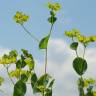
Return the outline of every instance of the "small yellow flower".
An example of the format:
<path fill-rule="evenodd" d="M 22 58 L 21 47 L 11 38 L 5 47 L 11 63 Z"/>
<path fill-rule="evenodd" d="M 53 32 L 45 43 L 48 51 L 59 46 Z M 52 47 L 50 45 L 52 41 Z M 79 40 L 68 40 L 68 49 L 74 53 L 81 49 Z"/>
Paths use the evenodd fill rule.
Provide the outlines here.
<path fill-rule="evenodd" d="M 58 3 L 54 3 L 48 2 L 48 8 L 55 11 L 59 11 L 61 9 L 61 5 Z"/>
<path fill-rule="evenodd" d="M 25 13 L 19 12 L 17 11 L 14 17 L 14 19 L 16 22 L 17 23 L 22 24 L 28 20 L 29 18 L 29 16 L 24 14 Z"/>
<path fill-rule="evenodd" d="M 27 70 L 15 69 L 17 70 L 14 70 L 9 73 L 10 77 L 13 77 L 18 78 L 23 74 L 25 74 L 27 77 L 29 74 Z"/>
<path fill-rule="evenodd" d="M 14 77 L 19 78 L 20 76 L 20 69 L 15 69 L 17 70 L 12 71 L 9 73 L 10 77 Z"/>
<path fill-rule="evenodd" d="M 83 35 L 78 35 L 77 40 L 78 38 L 78 41 L 85 44 L 85 43 L 89 43 L 90 41 L 90 37 L 87 37 Z"/>
<path fill-rule="evenodd" d="M 91 42 L 95 42 L 96 40 L 96 36 L 90 36 L 90 40 Z"/>
<path fill-rule="evenodd" d="M 88 87 L 91 83 L 92 84 L 94 85 L 96 82 L 96 80 L 95 80 L 91 78 L 87 79 L 84 79 L 84 87 Z"/>

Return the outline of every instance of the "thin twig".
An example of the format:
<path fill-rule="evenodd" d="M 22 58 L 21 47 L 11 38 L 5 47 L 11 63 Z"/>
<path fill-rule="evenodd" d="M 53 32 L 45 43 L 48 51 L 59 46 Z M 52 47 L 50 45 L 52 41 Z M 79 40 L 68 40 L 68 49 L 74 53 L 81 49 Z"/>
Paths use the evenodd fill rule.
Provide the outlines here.
<path fill-rule="evenodd" d="M 50 29 L 50 33 L 49 34 L 51 35 L 54 24 L 52 24 Z"/>
<path fill-rule="evenodd" d="M 45 75 L 47 71 L 47 47 L 45 50 Z"/>
<path fill-rule="evenodd" d="M 84 47 L 83 58 L 85 57 L 86 46 L 84 44 Z"/>
<path fill-rule="evenodd" d="M 39 41 L 33 34 L 32 35 L 22 23 L 21 25 L 23 29 L 24 29 L 27 34 L 29 34 L 33 39 L 34 37 L 34 41 L 35 39 L 38 43 Z"/>

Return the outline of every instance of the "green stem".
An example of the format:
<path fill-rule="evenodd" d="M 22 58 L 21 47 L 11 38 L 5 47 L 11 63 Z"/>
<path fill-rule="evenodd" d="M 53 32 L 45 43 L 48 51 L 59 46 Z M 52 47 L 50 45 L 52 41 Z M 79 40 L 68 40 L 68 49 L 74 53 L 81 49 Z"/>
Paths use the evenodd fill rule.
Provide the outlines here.
<path fill-rule="evenodd" d="M 42 96 L 44 96 L 44 92 L 43 91 Z"/>
<path fill-rule="evenodd" d="M 84 50 L 83 57 L 84 59 L 86 48 L 86 46 L 84 44 Z"/>
<path fill-rule="evenodd" d="M 83 82 L 83 77 L 81 75 L 80 79 L 79 92 L 79 96 L 84 96 L 84 92 L 83 85 L 84 87 Z"/>
<path fill-rule="evenodd" d="M 48 48 L 46 48 L 45 51 L 45 75 L 47 72 L 47 56 L 48 52 L 47 54 L 48 49 L 47 51 Z M 50 37 L 51 35 L 52 31 L 54 23 L 53 25 L 52 23 L 49 33 Z M 47 45 L 47 47 L 48 47 L 48 46 Z"/>
<path fill-rule="evenodd" d="M 39 41 L 34 35 L 29 32 L 23 24 L 21 24 L 21 26 L 25 31 L 25 32 L 31 36 L 33 39 L 34 37 L 34 41 L 35 39 L 38 43 Z"/>
<path fill-rule="evenodd" d="M 45 50 L 45 75 L 47 71 L 47 47 Z"/>
<path fill-rule="evenodd" d="M 77 50 L 75 50 L 76 54 L 77 58 L 78 57 L 78 53 Z"/>
<path fill-rule="evenodd" d="M 49 35 L 51 35 L 54 24 L 52 24 L 49 32 L 50 32 Z"/>
<path fill-rule="evenodd" d="M 45 76 L 47 72 L 47 65 L 48 65 L 47 63 L 48 63 L 48 60 L 47 59 L 48 57 L 47 55 L 49 54 L 47 52 L 48 50 L 47 50 L 48 48 L 45 49 Z M 49 32 L 49 34 L 51 37 L 52 29 L 53 29 L 53 26 L 54 24 L 52 24 Z M 44 92 L 45 93 L 45 91 L 42 93 L 42 96 L 45 96 Z M 46 77 L 45 77 L 45 80 L 46 80 Z M 45 90 L 46 90 L 46 87 L 45 87 Z M 47 46 L 48 47 L 48 46 Z"/>

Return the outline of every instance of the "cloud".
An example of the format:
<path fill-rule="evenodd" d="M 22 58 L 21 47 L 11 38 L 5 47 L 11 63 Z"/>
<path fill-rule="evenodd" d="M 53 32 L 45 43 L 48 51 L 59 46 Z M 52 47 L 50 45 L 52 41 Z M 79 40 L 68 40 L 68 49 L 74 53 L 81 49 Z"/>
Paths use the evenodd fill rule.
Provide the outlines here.
<path fill-rule="evenodd" d="M 50 39 L 48 50 L 48 65 L 47 72 L 52 75 L 55 79 L 55 82 L 53 92 L 53 96 L 76 96 L 78 95 L 78 91 L 76 83 L 79 76 L 76 73 L 73 69 L 72 64 L 72 62 L 75 57 L 75 52 L 73 51 L 69 48 L 69 44 L 67 44 L 64 40 L 60 39 L 52 39 L 51 41 Z M 96 66 L 95 62 L 96 54 L 95 48 L 88 48 L 86 51 L 86 55 L 85 57 L 88 63 L 88 69 L 84 76 L 84 77 L 88 77 L 88 78 L 92 77 L 94 78 L 96 76 L 95 71 Z M 12 91 L 13 86 L 11 84 L 9 80 L 5 69 L 2 68 L 4 67 L 0 67 L 0 75 L 4 76 L 6 80 L 5 79 L 5 84 L 2 86 L 0 87 L 5 90 L 6 90 L 6 94 L 8 94 L 8 96 L 12 96 L 13 90 Z M 40 75 L 44 72 L 44 61 L 40 61 L 39 63 L 37 59 L 36 66 L 37 64 L 36 68 L 36 72 L 39 76 Z M 27 88 L 28 89 L 27 94 L 26 96 L 32 96 L 32 92 L 31 87 L 29 84 Z M 80 56 L 82 56 L 82 54 L 83 48 L 81 44 L 79 46 L 78 52 L 79 51 Z M 5 54 L 3 53 L 9 52 L 5 49 L 3 49 L 1 48 L 0 50 L 5 50 L 0 53 L 1 54 Z M 0 95 L 0 96 L 4 96 L 5 95 Z M 40 95 L 35 95 L 38 96 Z"/>
<path fill-rule="evenodd" d="M 50 41 L 48 51 L 48 70 L 47 68 L 48 73 L 49 73 L 55 78 L 55 82 L 54 87 L 53 96 L 77 96 L 78 94 L 78 90 L 77 85 L 76 83 L 79 76 L 76 73 L 73 69 L 72 64 L 72 62 L 75 57 L 75 52 L 73 51 L 69 48 L 69 44 L 67 44 L 64 40 L 60 39 L 54 39 Z M 88 48 L 86 51 L 86 55 L 85 57 L 88 63 L 88 69 L 84 76 L 85 77 L 90 78 L 90 77 L 94 78 L 96 76 L 95 71 L 96 66 L 95 62 L 96 54 L 95 48 Z M 80 43 L 79 47 L 78 52 L 80 55 L 80 56 L 84 55 L 82 54 L 83 50 L 83 47 Z M 44 69 L 44 65 L 43 68 L 40 69 L 42 70 Z M 39 68 L 41 66 L 40 64 Z M 41 63 L 42 65 L 42 62 Z"/>
<path fill-rule="evenodd" d="M 0 56 L 4 55 L 6 53 L 7 54 L 10 50 L 6 48 L 0 47 Z"/>

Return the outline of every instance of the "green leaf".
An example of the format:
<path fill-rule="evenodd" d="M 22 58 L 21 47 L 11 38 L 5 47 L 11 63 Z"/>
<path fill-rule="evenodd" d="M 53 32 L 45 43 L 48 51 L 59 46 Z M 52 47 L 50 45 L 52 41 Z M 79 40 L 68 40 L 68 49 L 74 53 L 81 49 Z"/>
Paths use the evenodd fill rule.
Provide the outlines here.
<path fill-rule="evenodd" d="M 13 96 L 24 96 L 26 92 L 26 84 L 21 80 L 20 80 L 15 84 L 14 89 L 14 91 Z"/>
<path fill-rule="evenodd" d="M 48 18 L 49 23 L 54 24 L 56 22 L 57 18 L 53 16 L 52 16 Z"/>
<path fill-rule="evenodd" d="M 28 65 L 30 70 L 33 70 L 34 68 L 34 62 L 31 58 L 27 58 L 23 61 L 25 61 L 26 65 Z"/>
<path fill-rule="evenodd" d="M 22 51 L 25 58 L 29 58 L 33 59 L 33 58 L 32 54 L 28 53 L 28 50 L 22 49 L 20 50 Z"/>
<path fill-rule="evenodd" d="M 78 46 L 78 42 L 73 42 L 70 46 L 71 49 L 73 50 L 77 50 Z"/>
<path fill-rule="evenodd" d="M 79 96 L 85 96 L 84 93 L 84 82 L 82 77 L 78 79 L 78 84 Z"/>
<path fill-rule="evenodd" d="M 49 35 L 45 37 L 40 41 L 39 46 L 40 49 L 46 49 L 47 48 L 48 42 L 50 35 Z"/>
<path fill-rule="evenodd" d="M 34 94 L 40 92 L 42 92 L 37 88 L 36 83 L 38 79 L 36 74 L 34 72 L 31 77 L 31 84 L 33 91 Z"/>
<path fill-rule="evenodd" d="M 31 84 L 33 88 L 38 79 L 36 74 L 34 72 L 31 77 Z"/>
<path fill-rule="evenodd" d="M 87 88 L 87 91 L 86 96 L 94 96 L 93 93 L 93 86 L 89 86 L 89 88 Z"/>
<path fill-rule="evenodd" d="M 19 56 L 18 55 L 17 51 L 15 50 L 13 50 L 9 52 L 9 55 L 15 57 Z"/>
<path fill-rule="evenodd" d="M 21 79 L 23 82 L 27 82 L 28 78 L 29 77 L 24 74 L 21 75 Z"/>
<path fill-rule="evenodd" d="M 85 59 L 84 61 L 84 59 L 80 57 L 76 57 L 73 61 L 73 67 L 75 71 L 76 71 L 78 75 L 83 75 L 87 69 L 87 63 Z"/>
<path fill-rule="evenodd" d="M 48 74 L 45 74 L 43 75 L 39 78 L 37 82 L 38 86 L 44 85 L 42 86 L 47 86 L 48 83 L 50 78 L 52 77 Z"/>
<path fill-rule="evenodd" d="M 53 18 L 56 14 L 53 12 L 55 11 L 50 11 L 50 14 Z"/>
<path fill-rule="evenodd" d="M 28 51 L 24 49 L 22 49 L 24 60 L 24 61 L 26 64 L 27 66 L 28 64 L 29 69 L 32 70 L 34 69 L 35 62 L 34 61 L 32 54 L 28 53 Z"/>
<path fill-rule="evenodd" d="M 21 59 L 17 61 L 16 64 L 16 68 L 21 69 L 19 68 L 24 68 L 26 65 L 25 61 L 22 59 Z"/>
<path fill-rule="evenodd" d="M 47 89 L 46 92 L 45 96 L 52 96 L 52 89 Z"/>
<path fill-rule="evenodd" d="M 55 79 L 54 79 L 50 82 L 49 87 L 52 87 L 54 83 Z"/>

